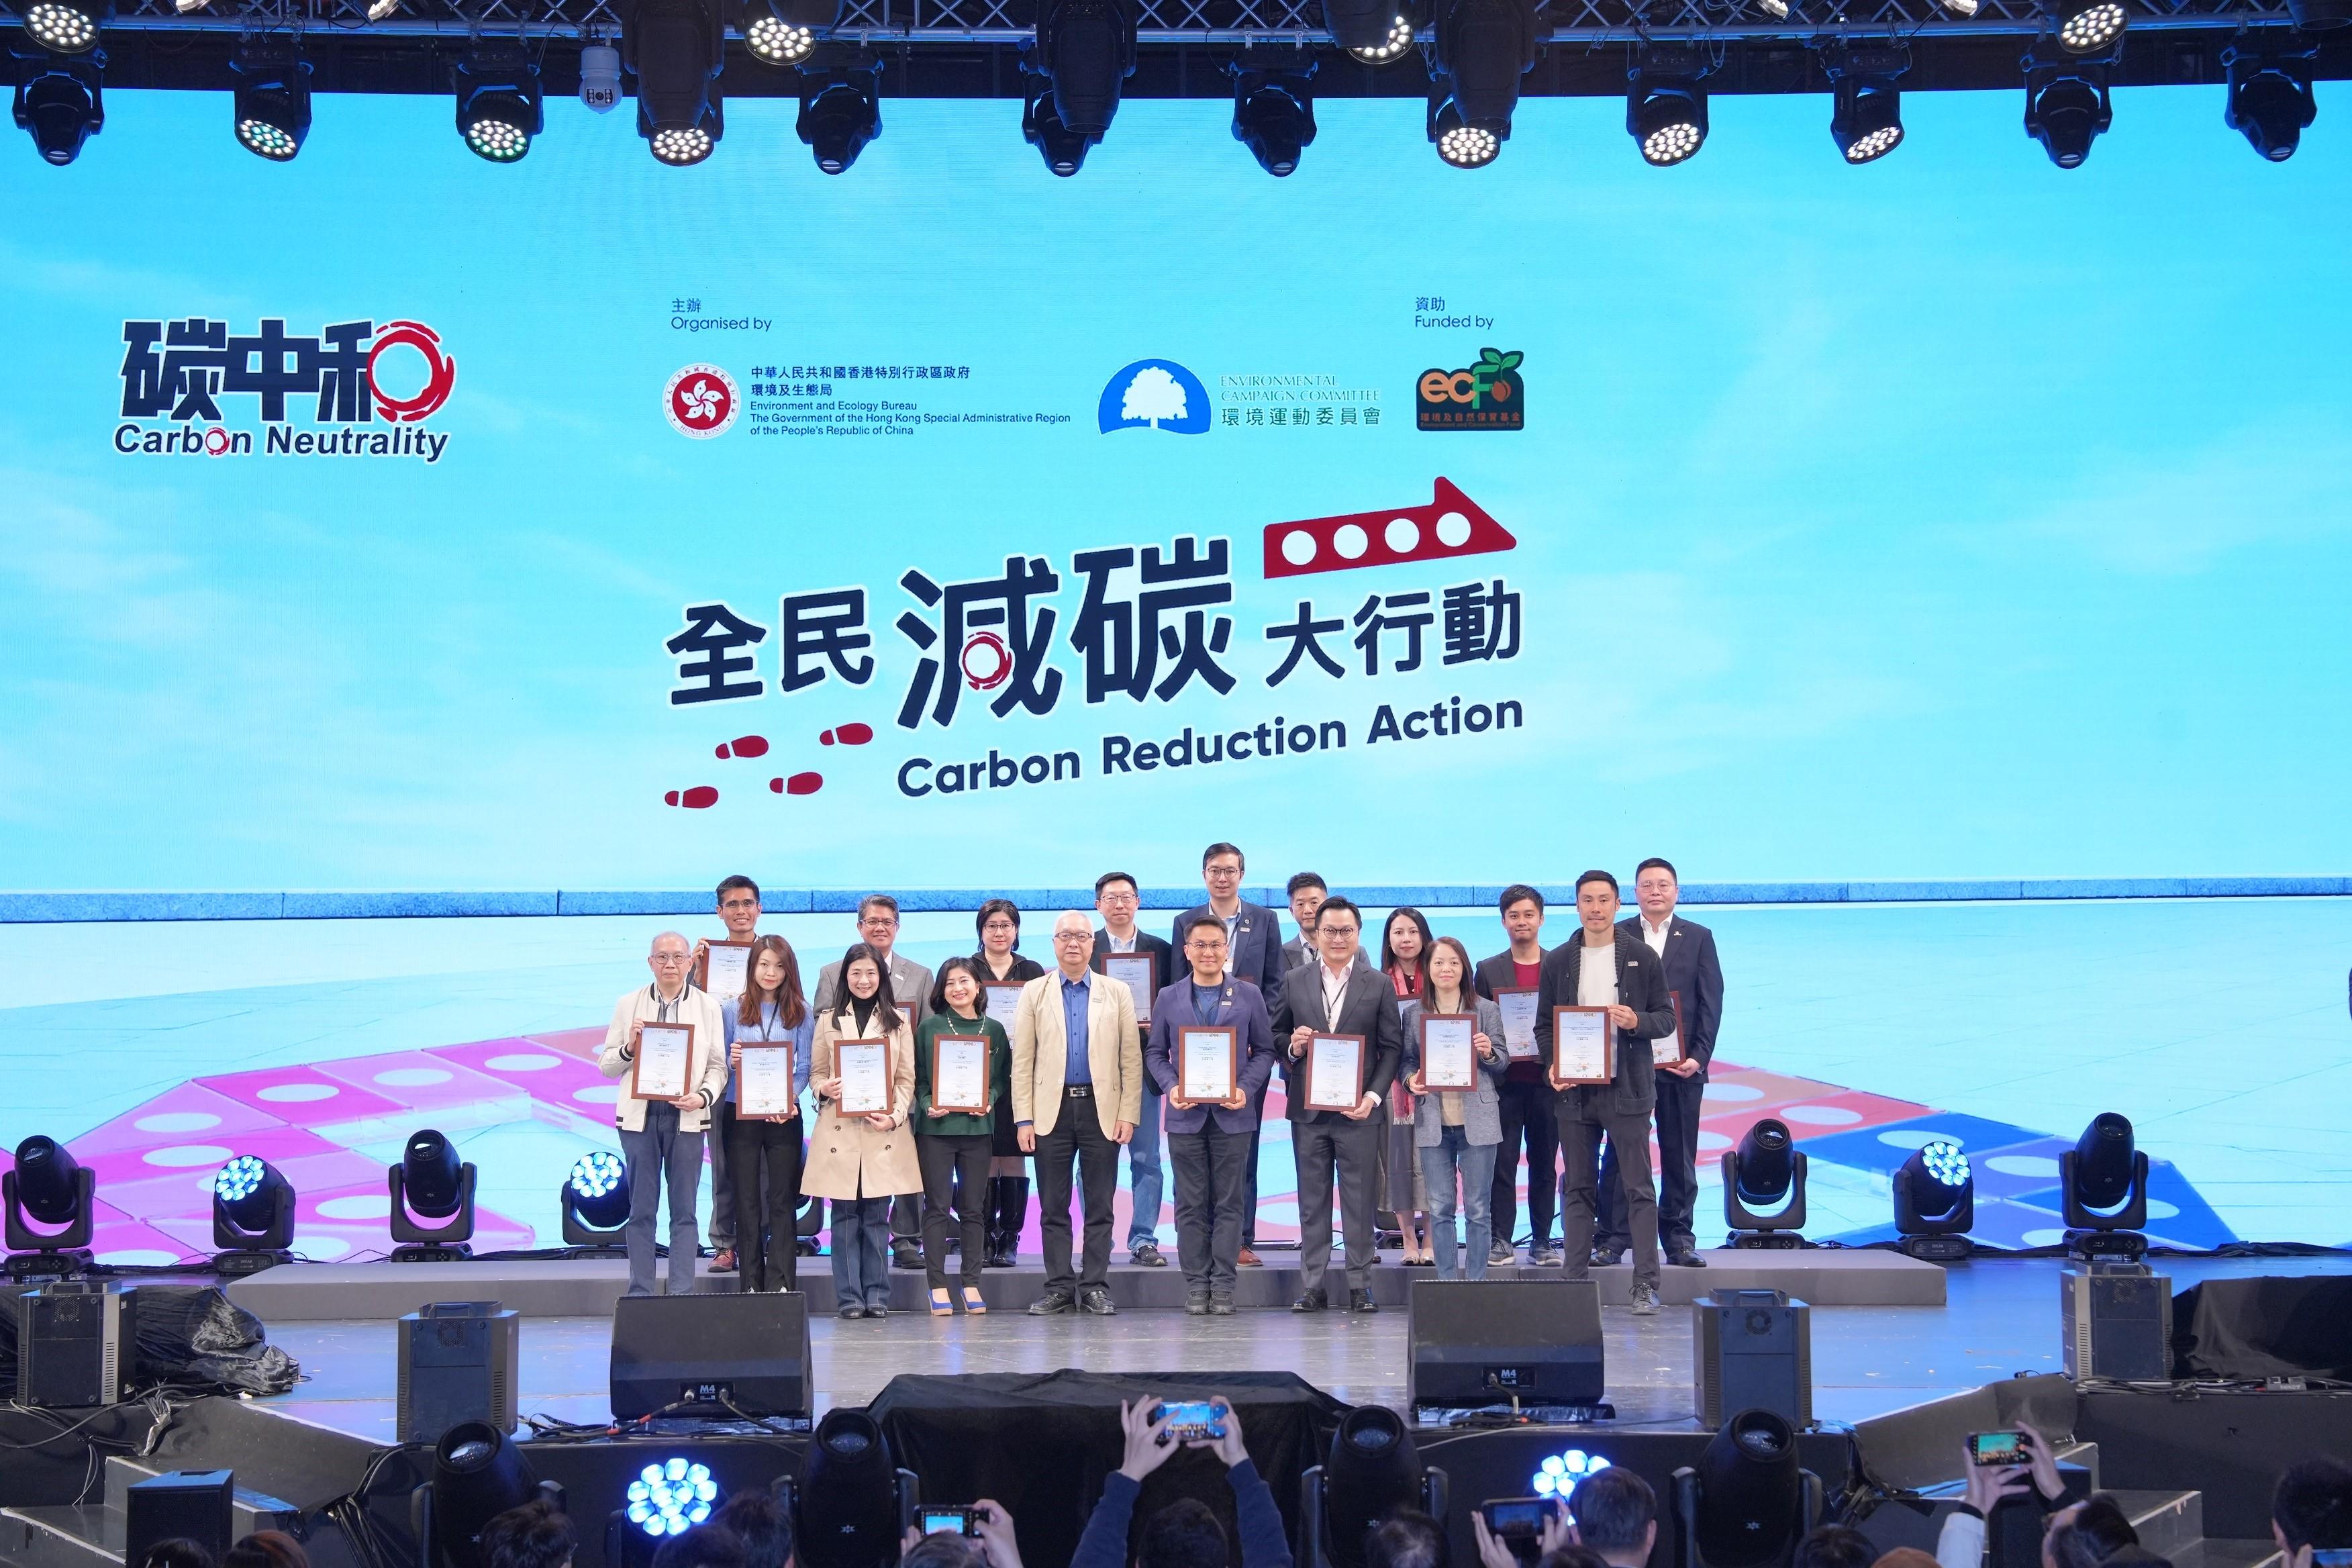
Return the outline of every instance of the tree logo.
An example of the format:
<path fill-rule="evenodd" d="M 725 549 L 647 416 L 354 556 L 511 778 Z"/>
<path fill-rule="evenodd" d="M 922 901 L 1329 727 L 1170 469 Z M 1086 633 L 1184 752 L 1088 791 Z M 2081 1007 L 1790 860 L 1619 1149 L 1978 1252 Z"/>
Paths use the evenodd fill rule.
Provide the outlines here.
<path fill-rule="evenodd" d="M 1524 353 L 1482 347 L 1478 361 L 1471 367 L 1451 370 L 1433 368 L 1423 372 L 1416 384 L 1417 427 L 1423 431 L 1517 430 L 1524 428 L 1526 390 L 1518 369 Z"/>
<path fill-rule="evenodd" d="M 707 439 L 722 434 L 733 425 L 740 409 L 740 395 L 736 383 L 727 372 L 713 364 L 698 363 L 684 366 L 670 378 L 665 389 L 665 410 L 673 427 L 692 439 Z"/>
<path fill-rule="evenodd" d="M 1204 433 L 1210 428 L 1211 414 L 1208 394 L 1199 378 L 1180 363 L 1166 359 L 1147 359 L 1128 365 L 1110 377 L 1100 397 L 1097 421 L 1102 433 L 1139 427 L 1189 436 Z"/>

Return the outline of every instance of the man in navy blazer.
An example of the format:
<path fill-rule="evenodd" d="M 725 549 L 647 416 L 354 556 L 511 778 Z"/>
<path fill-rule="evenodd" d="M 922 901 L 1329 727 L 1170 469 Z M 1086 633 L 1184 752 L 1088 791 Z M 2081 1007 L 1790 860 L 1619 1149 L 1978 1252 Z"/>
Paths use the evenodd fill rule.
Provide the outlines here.
<path fill-rule="evenodd" d="M 1659 1221 L 1660 1243 L 1669 1266 L 1705 1267 L 1695 1240 L 1696 1154 L 1704 1092 L 1723 1008 L 1724 980 L 1711 929 L 1677 915 L 1678 875 L 1671 862 L 1652 857 L 1638 867 L 1635 886 L 1640 915 L 1620 921 L 1617 930 L 1642 941 L 1660 958 L 1667 988 L 1680 1002 L 1683 1062 L 1657 1068 L 1655 1122 L 1661 1158 Z M 1601 1170 L 1599 1201 L 1601 1223 L 1595 1240 L 1595 1262 L 1618 1262 L 1630 1240 L 1612 1142 Z"/>
<path fill-rule="evenodd" d="M 1228 931 L 1227 973 L 1257 988 L 1271 1012 L 1285 972 L 1282 930 L 1277 917 L 1272 910 L 1242 899 L 1239 892 L 1246 861 L 1239 847 L 1220 841 L 1204 850 L 1202 873 L 1210 900 L 1179 915 L 1171 931 L 1171 945 L 1181 951 L 1193 919 L 1203 912 L 1216 916 Z M 1254 1249 L 1258 1182 L 1257 1139 L 1250 1141 L 1241 1262 L 1247 1268 L 1260 1265 Z"/>
<path fill-rule="evenodd" d="M 1163 1131 L 1168 1159 L 1174 1168 L 1180 1261 L 1187 1281 L 1187 1313 L 1233 1314 L 1251 1150 L 1255 1144 L 1264 1093 L 1276 1058 L 1266 1005 L 1257 988 L 1239 983 L 1225 971 L 1227 946 L 1223 921 L 1212 911 L 1195 915 L 1182 949 L 1191 972 L 1155 998 L 1145 1057 L 1146 1074 L 1165 1098 Z M 1238 1067 L 1232 1097 L 1221 1101 L 1195 1102 L 1181 1098 L 1177 1040 L 1188 1025 L 1235 1028 Z"/>

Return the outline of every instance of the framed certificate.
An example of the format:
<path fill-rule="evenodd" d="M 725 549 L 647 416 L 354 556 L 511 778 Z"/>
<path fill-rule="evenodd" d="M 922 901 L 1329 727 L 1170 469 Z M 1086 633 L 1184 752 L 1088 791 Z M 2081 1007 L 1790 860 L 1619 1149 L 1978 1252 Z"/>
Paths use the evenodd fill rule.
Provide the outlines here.
<path fill-rule="evenodd" d="M 930 1105 L 935 1110 L 985 1115 L 990 1110 L 989 1070 L 990 1043 L 986 1036 L 941 1035 L 935 1037 L 930 1079 Z"/>
<path fill-rule="evenodd" d="M 835 1042 L 835 1072 L 842 1079 L 838 1108 L 841 1115 L 887 1113 L 891 1109 L 887 1040 L 851 1040 Z"/>
<path fill-rule="evenodd" d="M 1513 1061 L 1535 1061 L 1540 1055 L 1535 1033 L 1538 1012 L 1538 991 L 1533 988 L 1498 990 L 1495 994 L 1504 1025 L 1504 1047 L 1507 1058 Z"/>
<path fill-rule="evenodd" d="M 983 985 L 986 1016 L 996 1020 L 1010 1037 L 1017 1012 L 1020 997 L 1025 984 L 1022 982 L 985 982 Z"/>
<path fill-rule="evenodd" d="M 1232 1099 L 1237 1086 L 1239 1064 L 1238 1029 L 1232 1026 L 1192 1026 L 1177 1029 L 1178 1082 L 1174 1095 L 1193 1104 L 1218 1104 Z"/>
<path fill-rule="evenodd" d="M 640 1025 L 630 1089 L 632 1096 L 646 1100 L 677 1100 L 689 1093 L 694 1028 L 692 1025 L 647 1021 Z"/>
<path fill-rule="evenodd" d="M 1419 1019 L 1419 1047 L 1423 1084 L 1428 1090 L 1454 1092 L 1470 1090 L 1475 1087 L 1475 1015 L 1424 1014 Z"/>
<path fill-rule="evenodd" d="M 1683 1046 L 1683 1015 L 1679 993 L 1669 993 L 1675 1021 L 1675 1028 L 1670 1035 L 1651 1041 L 1654 1065 L 1666 1066 L 1678 1063 L 1685 1059 Z"/>
<path fill-rule="evenodd" d="M 720 1001 L 731 1001 L 740 997 L 748 987 L 749 965 L 753 943 L 747 942 L 709 942 L 698 972 L 697 983 L 700 989 Z"/>
<path fill-rule="evenodd" d="M 1154 993 L 1155 963 L 1150 953 L 1114 954 L 1106 954 L 1105 972 L 1109 977 L 1120 980 L 1128 985 L 1134 998 L 1136 1015 L 1139 1024 L 1149 1026 Z"/>
<path fill-rule="evenodd" d="M 1311 1036 L 1306 1055 L 1307 1077 L 1307 1109 L 1315 1111 L 1353 1111 L 1363 1096 L 1365 1039 L 1363 1036 L 1319 1033 Z"/>
<path fill-rule="evenodd" d="M 793 1086 L 793 1046 L 789 1042 L 766 1044 L 740 1042 L 740 1055 L 735 1076 L 735 1102 L 738 1114 L 742 1117 L 785 1119 L 796 1114 L 798 1095 Z"/>
<path fill-rule="evenodd" d="M 1613 1081 L 1615 1045 L 1607 1008 L 1599 1006 L 1559 1006 L 1554 1009 L 1554 1058 L 1549 1079 L 1555 1089 L 1581 1085 L 1597 1086 Z"/>

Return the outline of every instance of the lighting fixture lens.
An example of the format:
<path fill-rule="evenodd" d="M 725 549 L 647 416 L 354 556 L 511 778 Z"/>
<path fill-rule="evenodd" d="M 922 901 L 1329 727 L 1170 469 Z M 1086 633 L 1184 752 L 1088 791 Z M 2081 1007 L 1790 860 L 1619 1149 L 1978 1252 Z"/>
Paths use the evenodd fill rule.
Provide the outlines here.
<path fill-rule="evenodd" d="M 96 44 L 100 32 L 96 21 L 83 11 L 48 0 L 40 0 L 23 14 L 24 27 L 36 42 L 57 53 L 74 54 L 87 51 Z"/>
<path fill-rule="evenodd" d="M 709 155 L 714 146 L 713 139 L 698 126 L 683 129 L 668 129 L 656 132 L 651 141 L 652 153 L 657 160 L 672 165 L 684 166 L 699 163 Z"/>
<path fill-rule="evenodd" d="M 530 138 L 521 128 L 503 121 L 486 119 L 475 121 L 467 128 L 466 140 L 470 149 L 485 159 L 503 163 L 521 158 L 529 150 Z"/>
<path fill-rule="evenodd" d="M 1958 1143 L 1939 1140 L 1925 1145 L 1921 1152 L 1927 1173 L 1938 1183 L 1947 1187 L 1960 1187 L 1970 1180 L 1970 1167 L 1968 1158 Z"/>
<path fill-rule="evenodd" d="M 1580 1481 L 1610 1468 L 1612 1462 L 1603 1456 L 1589 1453 L 1580 1448 L 1570 1448 L 1543 1459 L 1530 1481 L 1532 1495 L 1566 1499 Z"/>
<path fill-rule="evenodd" d="M 1643 156 L 1651 164 L 1664 166 L 1685 161 L 1698 151 L 1702 139 L 1697 127 L 1686 120 L 1662 126 L 1644 136 L 1641 144 Z"/>
<path fill-rule="evenodd" d="M 2126 13 L 2119 0 L 2099 0 L 2063 19 L 2058 35 L 2060 45 L 2069 52 L 2079 55 L 2098 51 L 2113 42 L 2126 29 Z"/>
<path fill-rule="evenodd" d="M 569 1179 L 570 1184 L 582 1196 L 591 1198 L 601 1197 L 619 1188 L 625 1181 L 625 1166 L 619 1157 L 607 1151 L 594 1151 L 583 1156 L 572 1166 Z"/>
<path fill-rule="evenodd" d="M 1436 145 L 1442 160 L 1454 166 L 1465 168 L 1481 166 L 1492 162 L 1499 153 L 1499 140 L 1490 132 L 1476 127 L 1456 126 L 1443 132 Z"/>
<path fill-rule="evenodd" d="M 252 1194 L 262 1184 L 266 1166 L 258 1157 L 247 1155 L 235 1157 L 217 1173 L 215 1182 L 215 1195 L 225 1203 L 235 1204 Z"/>
<path fill-rule="evenodd" d="M 1392 61 L 1412 47 L 1415 40 L 1414 29 L 1409 17 L 1401 14 L 1394 18 L 1389 36 L 1383 43 L 1370 47 L 1350 49 L 1348 53 L 1360 63 L 1378 65 Z"/>
<path fill-rule="evenodd" d="M 1902 141 L 1904 132 L 1900 126 L 1889 126 L 1867 133 L 1849 145 L 1844 155 L 1849 162 L 1856 164 L 1872 161 L 1890 152 Z"/>
<path fill-rule="evenodd" d="M 719 1495 L 717 1486 L 707 1465 L 675 1457 L 662 1463 L 646 1465 L 626 1490 L 628 1519 L 648 1536 L 658 1538 L 678 1535 L 693 1526 L 705 1522 L 710 1516 Z"/>
<path fill-rule="evenodd" d="M 745 43 L 754 57 L 769 64 L 791 65 L 807 58 L 814 49 L 814 37 L 811 28 L 793 26 L 770 14 L 757 16 L 745 31 Z"/>
<path fill-rule="evenodd" d="M 237 139 L 249 150 L 274 162 L 291 160 L 299 149 L 294 138 L 278 126 L 262 120 L 248 118 L 238 121 L 236 127 Z"/>

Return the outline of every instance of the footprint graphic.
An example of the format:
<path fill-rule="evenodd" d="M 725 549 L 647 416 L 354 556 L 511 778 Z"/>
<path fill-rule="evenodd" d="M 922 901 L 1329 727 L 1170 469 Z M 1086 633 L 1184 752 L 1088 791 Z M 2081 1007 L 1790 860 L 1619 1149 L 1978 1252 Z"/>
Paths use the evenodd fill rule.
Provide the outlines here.
<path fill-rule="evenodd" d="M 704 809 L 715 805 L 719 798 L 719 790 L 711 786 L 695 786 L 682 791 L 674 790 L 667 792 L 664 798 L 667 805 L 692 809 Z"/>
<path fill-rule="evenodd" d="M 747 735 L 715 747 L 715 755 L 719 759 L 738 758 L 750 759 L 763 756 L 770 750 L 768 742 L 763 736 Z"/>
<path fill-rule="evenodd" d="M 824 731 L 819 737 L 821 744 L 829 746 L 836 744 L 848 745 L 862 745 L 872 742 L 874 731 L 870 726 L 862 722 L 854 722 Z"/>
<path fill-rule="evenodd" d="M 814 772 L 803 772 L 792 775 L 788 778 L 781 777 L 772 778 L 769 786 L 772 793 L 803 795 L 810 795 L 821 788 L 824 781 L 822 775 Z"/>

